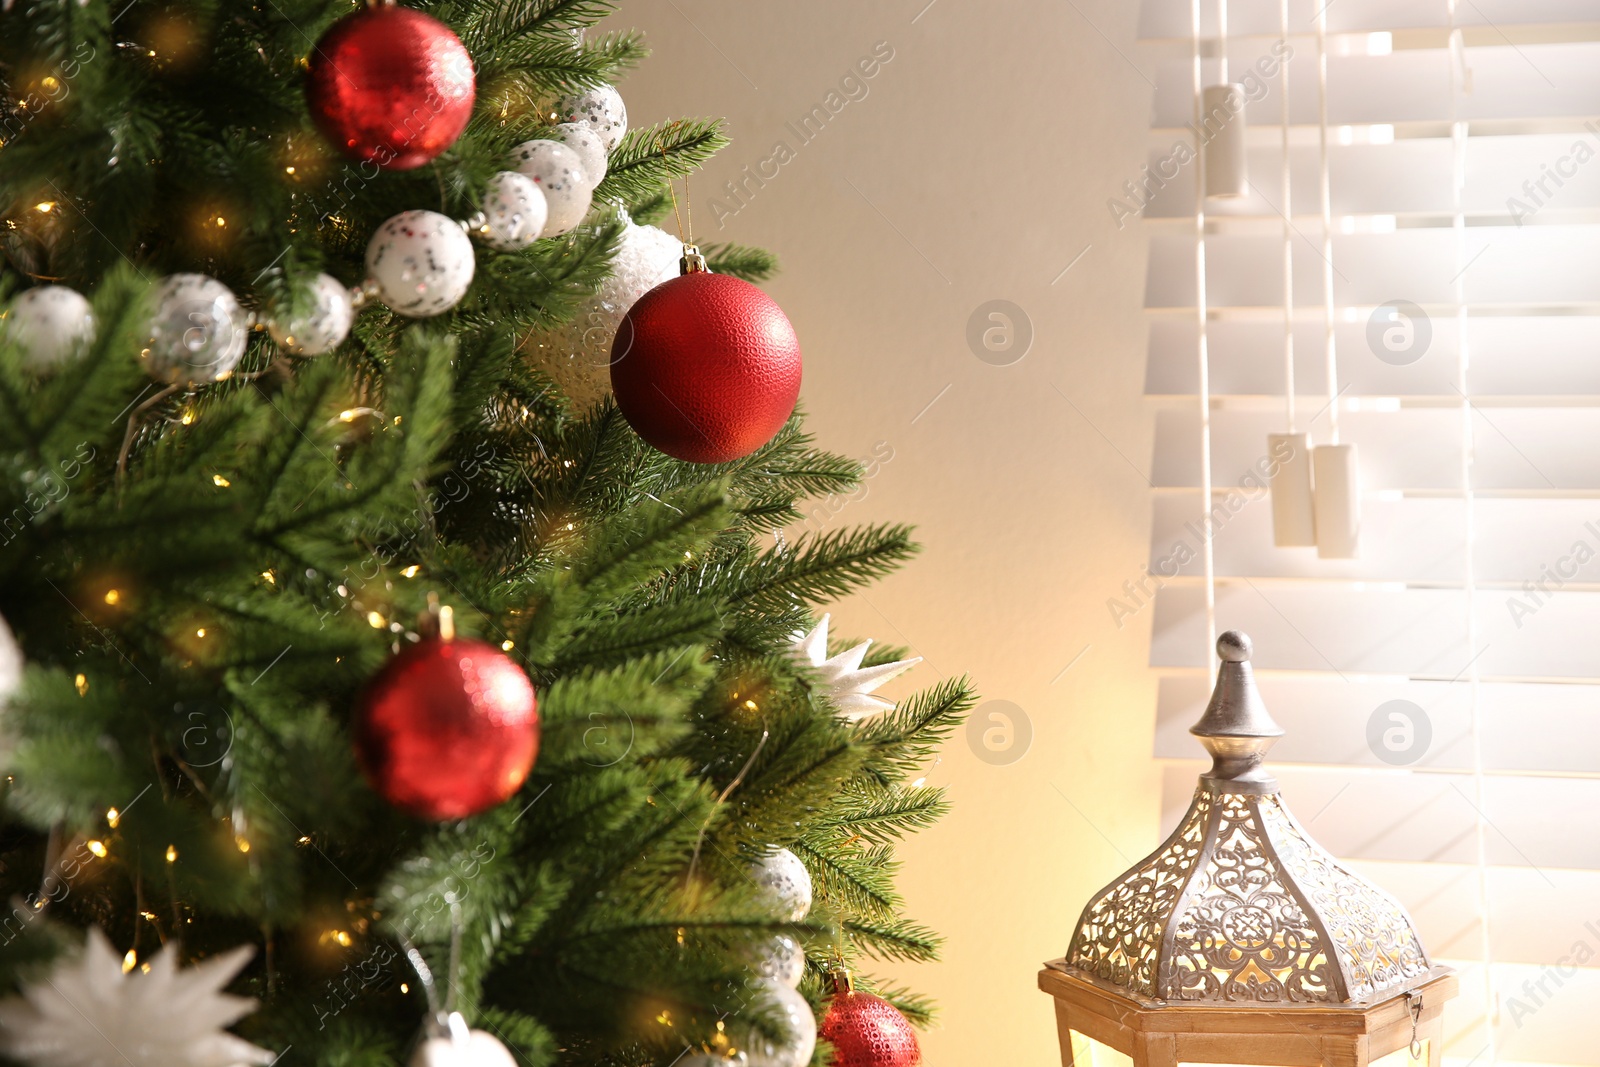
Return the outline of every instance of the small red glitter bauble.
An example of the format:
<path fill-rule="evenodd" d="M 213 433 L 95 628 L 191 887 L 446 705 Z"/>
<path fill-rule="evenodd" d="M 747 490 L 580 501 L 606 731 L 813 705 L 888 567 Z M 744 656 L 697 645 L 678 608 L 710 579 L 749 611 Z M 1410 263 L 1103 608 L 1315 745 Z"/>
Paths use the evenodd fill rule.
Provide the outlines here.
<path fill-rule="evenodd" d="M 355 746 L 361 767 L 376 791 L 397 807 L 430 820 L 464 818 L 502 803 L 516 793 L 534 765 L 539 743 L 539 722 L 533 685 L 520 667 L 498 649 L 479 641 L 427 638 L 403 650 L 380 671 L 361 698 L 355 717 Z"/>
<path fill-rule="evenodd" d="M 390 170 L 411 170 L 432 160 L 454 143 L 469 120 L 475 97 L 475 77 L 470 54 L 447 25 L 424 13 L 397 6 L 373 6 L 339 20 L 324 35 L 312 51 L 306 93 L 311 116 L 328 140 L 350 158 Z"/>
<path fill-rule="evenodd" d="M 834 1067 L 911 1067 L 921 1064 L 922 1059 L 914 1031 L 908 1020 L 890 1003 L 870 993 L 853 991 L 838 993 L 831 1001 L 818 1034 L 834 1046 Z"/>
<path fill-rule="evenodd" d="M 770 441 L 793 412 L 801 384 L 801 353 L 795 331 L 779 306 L 759 288 L 738 278 L 701 271 L 688 273 L 652 288 L 637 301 L 620 324 L 612 345 L 610 374 L 617 405 L 631 426 L 648 444 L 675 458 L 700 463 L 722 463 L 745 456 Z"/>

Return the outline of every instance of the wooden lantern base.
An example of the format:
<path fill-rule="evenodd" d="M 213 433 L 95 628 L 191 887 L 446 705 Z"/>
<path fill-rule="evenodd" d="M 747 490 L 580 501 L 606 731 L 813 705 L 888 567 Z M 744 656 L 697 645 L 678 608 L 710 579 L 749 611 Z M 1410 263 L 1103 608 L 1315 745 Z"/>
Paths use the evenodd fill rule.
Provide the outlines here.
<path fill-rule="evenodd" d="M 1038 973 L 1038 987 L 1054 997 L 1063 1067 L 1074 1067 L 1072 1031 L 1131 1056 L 1134 1067 L 1175 1067 L 1180 1063 L 1283 1065 L 1287 1067 L 1364 1067 L 1384 1056 L 1409 1046 L 1414 1036 L 1427 1044 L 1428 1067 L 1440 1067 L 1443 1004 L 1457 993 L 1457 978 L 1446 968 L 1436 968 L 1433 976 L 1407 993 L 1367 1003 L 1295 1006 L 1194 1004 L 1157 1002 L 1131 996 L 1067 968 L 1064 960 L 1055 960 Z M 1413 1032 L 1412 1007 L 1418 994 L 1422 1001 Z"/>

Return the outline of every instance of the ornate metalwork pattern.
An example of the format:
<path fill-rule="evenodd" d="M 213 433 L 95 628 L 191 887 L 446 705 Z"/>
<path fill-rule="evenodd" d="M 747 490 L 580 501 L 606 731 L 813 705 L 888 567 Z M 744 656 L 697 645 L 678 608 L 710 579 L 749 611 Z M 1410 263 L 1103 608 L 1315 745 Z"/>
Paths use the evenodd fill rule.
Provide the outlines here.
<path fill-rule="evenodd" d="M 1086 906 L 1067 958 L 1075 966 L 1113 984 L 1155 999 L 1161 995 L 1157 989 L 1158 951 L 1164 940 L 1164 931 L 1199 858 L 1214 797 L 1208 791 L 1198 788 L 1187 815 L 1164 845 Z"/>
<path fill-rule="evenodd" d="M 1255 796 L 1224 792 L 1216 798 L 1213 834 L 1200 867 L 1185 894 L 1173 926 L 1160 978 L 1161 996 L 1173 1000 L 1252 1001 L 1274 1003 L 1328 1001 L 1330 991 L 1327 947 L 1316 923 L 1305 913 L 1277 856 L 1273 854 L 1257 814 Z"/>
<path fill-rule="evenodd" d="M 1261 821 L 1274 847 L 1312 908 L 1318 913 L 1337 948 L 1349 1000 L 1361 1000 L 1400 987 L 1430 971 L 1430 961 L 1406 912 L 1394 899 L 1342 866 L 1308 839 L 1276 794 L 1260 798 Z"/>
<path fill-rule="evenodd" d="M 1218 638 L 1219 678 L 1206 712 L 1192 730 L 1214 759 L 1179 827 L 1159 849 L 1096 896 L 1083 911 L 1065 963 L 1097 980 L 1154 1000 L 1284 1005 L 1343 1003 L 1394 994 L 1426 980 L 1433 969 L 1412 922 L 1397 902 L 1336 862 L 1306 835 L 1289 813 L 1263 758 L 1282 732 L 1259 699 L 1249 661 L 1253 649 L 1247 635 L 1231 630 Z"/>

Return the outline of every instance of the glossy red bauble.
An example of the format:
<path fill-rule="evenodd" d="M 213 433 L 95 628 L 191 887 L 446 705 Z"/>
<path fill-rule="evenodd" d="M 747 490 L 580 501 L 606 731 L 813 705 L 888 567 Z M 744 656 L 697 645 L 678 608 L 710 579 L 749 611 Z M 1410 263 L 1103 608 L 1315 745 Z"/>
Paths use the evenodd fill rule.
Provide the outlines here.
<path fill-rule="evenodd" d="M 312 51 L 306 90 L 311 116 L 329 141 L 350 158 L 391 170 L 410 170 L 431 161 L 454 143 L 469 120 L 475 97 L 475 76 L 470 55 L 455 34 L 442 22 L 422 12 L 396 6 L 375 6 L 353 14 L 332 25 Z"/>
<path fill-rule="evenodd" d="M 394 806 L 435 821 L 462 818 L 498 805 L 515 794 L 530 772 L 538 751 L 539 725 L 534 688 L 524 671 L 500 650 L 479 641 L 428 638 L 403 650 L 372 680 L 357 709 L 354 728 L 357 757 L 372 786 Z"/>
<path fill-rule="evenodd" d="M 859 991 L 838 993 L 831 1001 L 818 1034 L 834 1046 L 834 1067 L 913 1067 L 923 1062 L 912 1025 L 895 1007 L 877 996 Z"/>
<path fill-rule="evenodd" d="M 622 414 L 643 439 L 658 450 L 679 459 L 701 463 L 722 463 L 745 456 L 772 439 L 794 410 L 801 383 L 801 353 L 794 329 L 778 305 L 755 285 L 727 275 L 695 271 L 660 284 L 642 296 L 623 319 L 613 342 L 610 367 L 613 391 Z"/>

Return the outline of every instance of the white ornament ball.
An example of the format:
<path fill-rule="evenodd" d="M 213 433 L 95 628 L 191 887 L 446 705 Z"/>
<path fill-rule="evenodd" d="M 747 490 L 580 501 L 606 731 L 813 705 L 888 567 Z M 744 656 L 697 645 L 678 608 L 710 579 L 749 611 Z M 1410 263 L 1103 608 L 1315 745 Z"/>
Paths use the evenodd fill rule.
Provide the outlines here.
<path fill-rule="evenodd" d="M 797 940 L 786 935 L 779 935 L 770 939 L 760 952 L 754 971 L 760 978 L 774 980 L 792 989 L 797 988 L 805 973 L 806 957 L 804 949 Z"/>
<path fill-rule="evenodd" d="M 799 992 L 779 982 L 765 980 L 756 983 L 756 999 L 767 1013 L 781 1018 L 790 1038 L 786 1041 L 774 1041 L 759 1035 L 752 1035 L 748 1048 L 749 1067 L 807 1067 L 815 1050 L 818 1026 L 809 1004 Z"/>
<path fill-rule="evenodd" d="M 594 184 L 583 169 L 577 152 L 556 141 L 534 140 L 519 145 L 512 153 L 517 171 L 532 180 L 544 195 L 548 211 L 543 233 L 547 237 L 568 233 L 580 223 L 590 209 Z"/>
<path fill-rule="evenodd" d="M 483 204 L 484 223 L 483 230 L 486 242 L 499 251 L 514 251 L 529 246 L 541 236 L 547 222 L 548 208 L 544 194 L 533 180 L 516 171 L 502 171 L 493 176 L 488 183 Z"/>
<path fill-rule="evenodd" d="M 560 123 L 581 123 L 590 126 L 601 138 L 608 152 L 615 148 L 627 131 L 627 113 L 622 97 L 614 87 L 604 84 L 591 89 L 560 98 L 553 107 Z"/>
<path fill-rule="evenodd" d="M 776 918 L 786 921 L 800 921 L 807 915 L 812 904 L 813 888 L 809 873 L 799 858 L 791 850 L 780 848 L 752 864 L 751 876 L 762 891 L 761 895 L 770 906 Z"/>
<path fill-rule="evenodd" d="M 15 297 L 5 321 L 8 334 L 22 349 L 25 365 L 32 370 L 41 371 L 57 367 L 79 352 L 94 336 L 95 320 L 88 300 L 73 289 L 57 285 L 46 285 L 29 289 Z"/>
<path fill-rule="evenodd" d="M 517 1067 L 517 1061 L 498 1039 L 484 1031 L 472 1030 L 462 1042 L 445 1036 L 429 1038 L 419 1046 L 410 1061 L 410 1067 Z"/>
<path fill-rule="evenodd" d="M 413 319 L 436 316 L 454 307 L 466 293 L 476 272 L 472 243 L 460 224 L 442 214 L 424 210 L 408 210 L 389 218 L 370 239 L 366 255 L 366 268 L 370 279 L 378 285 L 379 298 L 396 313 Z"/>
<path fill-rule="evenodd" d="M 353 319 L 353 306 L 350 291 L 336 279 L 322 272 L 310 284 L 311 308 L 304 316 L 290 318 L 286 323 L 274 318 L 269 324 L 269 331 L 275 342 L 293 355 L 312 356 L 328 353 L 339 346 L 349 333 Z"/>
<path fill-rule="evenodd" d="M 232 372 L 243 356 L 248 338 L 248 317 L 233 294 L 223 283 L 202 274 L 181 273 L 168 276 L 156 292 L 148 342 L 140 358 L 151 375 L 172 384 L 191 385 L 220 380 Z"/>
<path fill-rule="evenodd" d="M 580 122 L 567 122 L 555 126 L 551 132 L 552 138 L 575 152 L 589 180 L 596 186 L 604 178 L 608 168 L 608 145 L 591 124 Z"/>
<path fill-rule="evenodd" d="M 645 292 L 678 275 L 684 245 L 677 238 L 654 226 L 640 226 L 629 223 L 620 240 L 610 275 L 572 320 L 550 331 L 536 335 L 532 347 L 533 364 L 555 379 L 578 412 L 587 411 L 600 402 L 610 390 L 609 365 L 613 338 L 622 319 Z"/>
<path fill-rule="evenodd" d="M 24 667 L 24 657 L 11 629 L 4 619 L 0 617 L 0 705 L 5 704 L 20 686 Z"/>

